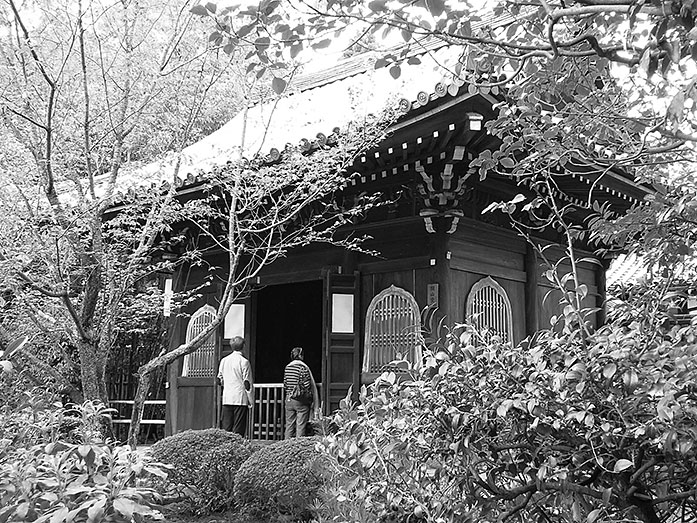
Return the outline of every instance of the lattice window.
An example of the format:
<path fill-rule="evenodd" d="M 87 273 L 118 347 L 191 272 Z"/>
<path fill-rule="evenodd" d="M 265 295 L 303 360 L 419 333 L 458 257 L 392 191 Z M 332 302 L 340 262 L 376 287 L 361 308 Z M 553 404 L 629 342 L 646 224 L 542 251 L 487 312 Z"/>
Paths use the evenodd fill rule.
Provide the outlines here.
<path fill-rule="evenodd" d="M 381 372 L 390 369 L 390 362 L 400 359 L 405 359 L 418 366 L 421 361 L 421 347 L 419 342 L 420 322 L 419 308 L 413 296 L 408 292 L 394 285 L 384 290 L 374 297 L 369 306 L 366 317 L 365 349 L 363 363 L 363 372 Z"/>
<path fill-rule="evenodd" d="M 204 377 L 212 377 L 216 374 L 215 335 L 213 332 L 206 340 L 202 346 L 191 354 L 185 355 L 183 365 L 182 376 L 199 378 Z M 186 341 L 189 342 L 211 324 L 215 317 L 216 313 L 215 309 L 209 305 L 205 305 L 194 313 L 189 322 L 186 335 Z"/>
<path fill-rule="evenodd" d="M 490 342 L 494 336 L 498 336 L 502 343 L 512 342 L 513 338 L 512 313 L 511 304 L 506 292 L 492 277 L 485 277 L 474 284 L 467 298 L 466 305 L 466 319 L 479 330 L 486 342 Z"/>

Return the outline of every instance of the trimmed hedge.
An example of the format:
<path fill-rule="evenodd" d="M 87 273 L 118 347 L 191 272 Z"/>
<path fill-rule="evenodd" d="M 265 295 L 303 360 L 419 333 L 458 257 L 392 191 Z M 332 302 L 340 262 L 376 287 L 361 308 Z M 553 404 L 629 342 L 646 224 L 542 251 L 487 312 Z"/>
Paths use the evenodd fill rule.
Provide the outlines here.
<path fill-rule="evenodd" d="M 198 511 L 220 510 L 231 506 L 235 475 L 242 464 L 246 460 L 256 451 L 256 446 L 237 434 L 218 429 L 205 429 L 203 430 L 188 430 L 171 436 L 157 442 L 150 449 L 151 456 L 156 460 L 171 466 L 167 483 L 184 486 L 194 492 L 189 494 L 194 509 Z"/>
<path fill-rule="evenodd" d="M 198 503 L 213 511 L 231 508 L 234 503 L 233 493 L 236 474 L 244 462 L 254 454 L 258 447 L 244 438 L 240 437 L 230 440 L 226 443 L 212 449 L 206 454 L 201 462 L 199 470 L 199 477 L 197 482 L 198 488 L 203 497 Z"/>
<path fill-rule="evenodd" d="M 328 467 L 330 457 L 316 448 L 318 438 L 295 438 L 261 446 L 257 452 L 244 462 L 237 473 L 234 484 L 234 493 L 237 504 L 248 510 L 257 510 L 287 514 L 299 518 L 308 518 L 310 514 L 310 507 L 318 496 L 321 488 L 325 483 L 325 473 L 334 467 Z"/>

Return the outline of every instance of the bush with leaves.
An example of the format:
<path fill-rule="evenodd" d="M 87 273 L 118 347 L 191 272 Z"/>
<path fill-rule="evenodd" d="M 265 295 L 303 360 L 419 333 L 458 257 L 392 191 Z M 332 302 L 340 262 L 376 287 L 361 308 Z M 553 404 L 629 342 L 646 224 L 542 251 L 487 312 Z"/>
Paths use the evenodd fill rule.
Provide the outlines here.
<path fill-rule="evenodd" d="M 197 482 L 199 475 L 199 468 L 204 457 L 211 449 L 232 438 L 232 434 L 220 429 L 205 429 L 203 430 L 188 430 L 172 435 L 157 442 L 150 448 L 150 454 L 157 460 L 172 466 L 172 470 L 169 477 L 172 482 L 191 486 Z"/>
<path fill-rule="evenodd" d="M 21 521 L 61 523 L 72 521 L 99 522 L 129 522 L 136 518 L 159 515 L 152 505 L 160 499 L 153 490 L 144 486 L 142 478 L 166 475 L 161 468 L 130 449 L 94 438 L 99 435 L 100 419 L 107 411 L 102 405 L 89 403 L 64 408 L 47 400 L 42 394 L 27 394 L 26 406 L 18 411 L 4 412 L 0 418 L 3 437 L 0 454 L 0 523 Z"/>
<path fill-rule="evenodd" d="M 0 457 L 2 461 L 9 460 L 12 453 L 39 443 L 47 443 L 56 439 L 60 430 L 63 411 L 55 395 L 43 389 L 38 388 L 22 392 L 12 402 L 4 403 L 0 408 Z"/>
<path fill-rule="evenodd" d="M 241 466 L 235 479 L 234 496 L 243 512 L 263 514 L 267 517 L 274 514 L 283 514 L 301 518 L 309 517 L 319 493 L 327 479 L 328 474 L 336 467 L 333 460 L 317 448 L 318 438 L 302 437 L 277 442 L 262 447 Z"/>
<path fill-rule="evenodd" d="M 428 354 L 424 367 L 411 379 L 398 380 L 392 372 L 382 375 L 370 390 L 363 390 L 357 407 L 344 402 L 335 419 L 341 430 L 325 439 L 324 446 L 346 472 L 346 480 L 325 492 L 324 515 L 350 521 L 361 510 L 383 520 L 427 519 L 448 521 L 530 519 L 597 522 L 633 519 L 656 523 L 676 514 L 694 514 L 697 477 L 697 370 L 693 362 L 697 354 L 697 325 L 657 329 L 650 314 L 626 323 L 626 311 L 589 336 L 571 327 L 562 333 L 542 332 L 516 347 L 498 343 L 485 344 L 468 326 L 460 326 Z"/>
<path fill-rule="evenodd" d="M 256 445 L 236 434 L 228 433 L 235 437 L 230 438 L 224 443 L 213 448 L 204 456 L 200 466 L 197 483 L 200 494 L 199 504 L 205 509 L 215 511 L 232 508 L 234 501 L 233 494 L 236 474 L 244 462 L 254 454 L 258 449 Z"/>
<path fill-rule="evenodd" d="M 446 516 L 465 522 L 471 508 L 457 483 L 466 475 L 465 466 L 448 446 L 455 442 L 444 435 L 433 416 L 443 399 L 429 390 L 424 381 L 415 376 L 398 378 L 393 372 L 380 376 L 371 389 L 362 388 L 359 405 L 350 405 L 348 397 L 342 401 L 334 419 L 340 430 L 322 440 L 323 449 L 337 460 L 339 474 L 335 474 L 322 492 L 321 515 L 339 521 L 407 521 L 427 515 L 431 518 Z"/>
<path fill-rule="evenodd" d="M 27 521 L 59 523 L 74 521 L 101 522 L 131 522 L 136 514 L 140 516 L 155 516 L 160 513 L 152 507 L 160 500 L 155 491 L 144 486 L 139 480 L 150 475 L 166 475 L 158 466 L 147 462 L 136 452 L 126 447 L 103 443 L 70 444 L 57 442 L 46 445 L 38 445 L 22 450 L 15 455 L 13 460 L 0 467 L 0 503 L 4 508 L 0 510 L 0 522 L 13 521 Z"/>
<path fill-rule="evenodd" d="M 153 458 L 170 466 L 170 471 L 166 486 L 182 487 L 191 504 L 191 508 L 198 512 L 223 509 L 231 507 L 235 475 L 240 467 L 257 449 L 255 445 L 237 434 L 220 429 L 213 428 L 201 430 L 187 430 L 160 440 L 151 447 L 150 454 Z"/>

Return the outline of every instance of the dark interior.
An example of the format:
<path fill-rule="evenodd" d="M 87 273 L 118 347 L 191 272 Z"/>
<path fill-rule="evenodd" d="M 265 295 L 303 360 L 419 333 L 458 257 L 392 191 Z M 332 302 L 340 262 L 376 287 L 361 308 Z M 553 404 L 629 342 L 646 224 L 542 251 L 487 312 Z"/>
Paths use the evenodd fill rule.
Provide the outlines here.
<path fill-rule="evenodd" d="M 323 284 L 321 280 L 269 286 L 257 291 L 256 310 L 256 348 L 254 362 L 254 377 L 256 383 L 279 383 L 283 381 L 283 373 L 285 366 L 290 360 L 290 352 L 293 347 L 299 346 L 303 348 L 305 356 L 304 360 L 310 367 L 316 382 L 321 382 L 322 340 Z"/>

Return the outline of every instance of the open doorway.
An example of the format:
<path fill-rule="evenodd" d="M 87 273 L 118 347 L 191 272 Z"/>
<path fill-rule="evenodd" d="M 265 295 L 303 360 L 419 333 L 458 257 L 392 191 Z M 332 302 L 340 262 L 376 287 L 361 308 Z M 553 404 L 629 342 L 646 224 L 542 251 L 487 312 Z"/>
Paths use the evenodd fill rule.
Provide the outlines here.
<path fill-rule="evenodd" d="M 256 307 L 255 349 L 253 360 L 254 378 L 256 383 L 282 383 L 285 365 L 289 362 L 290 352 L 293 347 L 300 346 L 304 348 L 305 360 L 318 383 L 321 379 L 322 345 L 323 280 L 267 286 L 257 292 Z"/>

